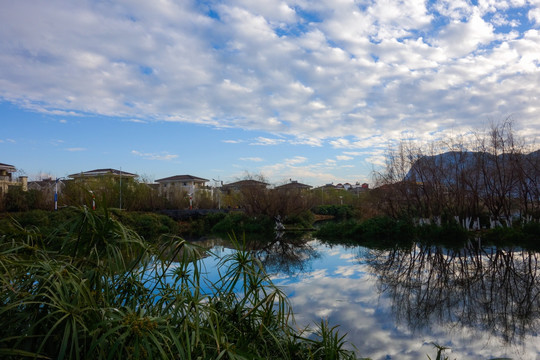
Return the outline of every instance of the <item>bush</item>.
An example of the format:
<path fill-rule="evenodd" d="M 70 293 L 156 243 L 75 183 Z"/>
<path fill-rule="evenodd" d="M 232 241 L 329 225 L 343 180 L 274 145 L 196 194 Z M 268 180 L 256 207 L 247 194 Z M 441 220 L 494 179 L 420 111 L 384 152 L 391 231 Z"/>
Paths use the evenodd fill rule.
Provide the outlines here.
<path fill-rule="evenodd" d="M 16 212 L 27 211 L 33 209 L 43 209 L 46 207 L 43 193 L 37 190 L 32 189 L 27 191 L 23 191 L 21 187 L 12 187 L 9 191 L 1 200 L 3 201 L 3 207 L 5 211 L 12 212 Z"/>
<path fill-rule="evenodd" d="M 325 223 L 321 225 L 315 233 L 314 236 L 322 239 L 333 240 L 341 239 L 346 241 L 357 240 L 357 241 L 361 240 L 361 227 L 359 223 L 355 221 L 350 220 L 345 222 L 338 222 L 330 221 Z"/>
<path fill-rule="evenodd" d="M 442 244 L 448 246 L 462 246 L 469 238 L 469 231 L 453 221 L 439 226 L 435 224 L 423 225 L 415 228 L 415 231 L 419 240 L 426 243 L 431 243 Z"/>
<path fill-rule="evenodd" d="M 363 222 L 360 227 L 361 237 L 363 242 L 376 246 L 393 246 L 397 244 L 411 244 L 415 239 L 415 231 L 412 223 L 402 220 L 398 220 L 388 217 L 376 217 Z"/>
<path fill-rule="evenodd" d="M 415 230 L 413 225 L 409 222 L 402 220 L 397 220 L 387 217 L 375 217 L 363 222 L 359 222 L 352 220 L 341 222 L 329 222 L 322 225 L 314 235 L 323 239 L 339 239 L 351 241 L 352 240 L 369 246 L 378 247 L 380 246 L 385 247 L 397 245 L 410 245 L 415 239 Z"/>
<path fill-rule="evenodd" d="M 135 230 L 140 235 L 146 239 L 152 241 L 157 239 L 160 235 L 169 234 L 178 234 L 178 224 L 168 216 L 152 213 L 129 212 L 119 211 L 114 211 L 114 215 L 124 224 Z"/>
<path fill-rule="evenodd" d="M 296 227 L 306 228 L 311 228 L 315 218 L 314 214 L 311 211 L 307 210 L 293 216 L 287 216 L 284 221 L 284 224 L 287 224 Z"/>
<path fill-rule="evenodd" d="M 264 234 L 273 233 L 275 224 L 274 221 L 267 216 L 262 215 L 254 217 L 250 217 L 242 212 L 231 212 L 212 227 L 212 232 L 219 234 L 244 233 L 257 234 Z"/>
<path fill-rule="evenodd" d="M 354 208 L 350 205 L 320 205 L 313 208 L 312 211 L 314 214 L 323 215 L 329 215 L 333 216 L 337 220 L 344 220 L 353 218 L 355 215 Z"/>
<path fill-rule="evenodd" d="M 212 289 L 205 293 L 201 284 L 209 283 L 199 261 L 204 254 L 202 249 L 177 238 L 168 243 L 171 254 L 164 262 L 150 261 L 160 255 L 137 234 L 125 226 L 105 209 L 98 212 L 80 209 L 70 221 L 62 226 L 71 231 L 59 238 L 51 237 L 39 247 L 35 246 L 35 238 L 16 239 L 4 236 L 0 237 L 0 302 L 0 358 L 11 360 L 23 357 L 58 359 L 258 359 L 355 359 L 354 353 L 344 349 L 344 335 L 339 334 L 337 328 L 322 322 L 317 332 L 318 339 L 308 339 L 296 331 L 291 322 L 292 312 L 287 298 L 279 288 L 275 287 L 258 259 L 236 241 L 237 251 L 221 259 L 218 265 L 221 278 L 212 282 Z"/>

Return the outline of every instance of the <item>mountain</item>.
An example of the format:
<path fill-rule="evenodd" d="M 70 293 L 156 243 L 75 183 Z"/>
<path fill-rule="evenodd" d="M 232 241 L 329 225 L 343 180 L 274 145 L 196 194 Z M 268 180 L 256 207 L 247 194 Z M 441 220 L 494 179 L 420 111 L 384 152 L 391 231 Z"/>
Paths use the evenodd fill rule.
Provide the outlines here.
<path fill-rule="evenodd" d="M 540 179 L 540 150 L 526 154 L 511 154 L 507 153 L 496 156 L 486 152 L 452 151 L 434 155 L 419 157 L 413 164 L 404 179 L 405 181 L 420 182 L 424 183 L 431 182 L 438 182 L 450 184 L 462 180 L 470 182 L 484 178 L 488 182 L 490 177 L 499 177 L 501 181 L 511 178 L 516 178 L 516 175 L 524 174 L 531 179 Z M 504 180 L 499 176 L 504 174 Z"/>

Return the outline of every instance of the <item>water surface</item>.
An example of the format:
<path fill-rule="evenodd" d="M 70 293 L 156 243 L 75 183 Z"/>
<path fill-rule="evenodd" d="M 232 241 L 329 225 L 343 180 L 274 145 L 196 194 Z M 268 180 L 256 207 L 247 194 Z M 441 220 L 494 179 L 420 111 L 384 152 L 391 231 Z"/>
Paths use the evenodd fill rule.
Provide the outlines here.
<path fill-rule="evenodd" d="M 482 247 L 474 242 L 461 249 L 447 249 L 439 246 L 415 245 L 409 248 L 371 249 L 365 247 L 323 243 L 316 239 L 278 238 L 272 241 L 252 245 L 255 255 L 262 260 L 275 283 L 285 291 L 291 301 L 298 327 L 313 326 L 322 318 L 339 325 L 340 332 L 348 333 L 348 341 L 357 348 L 358 355 L 379 359 L 427 359 L 427 354 L 434 358 L 434 343 L 451 348 L 446 354 L 452 359 L 491 359 L 495 358 L 540 359 L 540 286 L 538 266 L 538 253 L 517 248 Z M 215 272 L 218 258 L 208 257 L 202 260 L 210 279 L 217 280 L 218 276 Z M 232 252 L 224 242 L 214 240 L 210 246 L 215 254 L 222 255 Z"/>

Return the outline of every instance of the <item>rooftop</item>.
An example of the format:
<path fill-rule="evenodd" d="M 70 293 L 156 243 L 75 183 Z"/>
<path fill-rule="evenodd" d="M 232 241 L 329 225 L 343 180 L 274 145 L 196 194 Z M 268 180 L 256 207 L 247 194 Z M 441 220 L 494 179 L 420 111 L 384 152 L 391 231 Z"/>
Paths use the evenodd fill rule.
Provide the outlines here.
<path fill-rule="evenodd" d="M 204 182 L 206 182 L 210 180 L 190 175 L 176 175 L 174 176 L 168 177 L 155 180 L 157 182 L 164 182 L 183 181 Z"/>
<path fill-rule="evenodd" d="M 67 176 L 71 178 L 89 177 L 93 177 L 109 175 L 113 175 L 131 177 L 137 177 L 137 175 L 135 174 L 119 170 L 110 168 L 106 169 L 96 169 L 88 171 L 76 173 Z"/>
<path fill-rule="evenodd" d="M 9 172 L 15 172 L 16 170 L 16 168 L 12 165 L 1 163 L 0 164 L 0 169 Z"/>
<path fill-rule="evenodd" d="M 309 189 L 313 187 L 311 186 L 306 184 L 300 183 L 296 181 L 291 181 L 291 182 L 278 186 L 275 187 L 275 189 Z"/>

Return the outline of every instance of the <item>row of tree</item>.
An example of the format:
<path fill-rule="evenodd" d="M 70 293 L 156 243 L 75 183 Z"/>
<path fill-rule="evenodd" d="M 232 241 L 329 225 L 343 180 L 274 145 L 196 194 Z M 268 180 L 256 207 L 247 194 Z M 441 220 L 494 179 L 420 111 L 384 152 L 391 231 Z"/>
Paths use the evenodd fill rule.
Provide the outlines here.
<path fill-rule="evenodd" d="M 535 144 L 522 138 L 517 137 L 510 121 L 506 121 L 500 124 L 492 125 L 488 131 L 469 134 L 468 138 L 463 136 L 433 143 L 427 147 L 404 141 L 388 153 L 386 169 L 377 174 L 377 194 L 380 210 L 393 217 L 406 216 L 412 218 L 438 222 L 455 219 L 468 228 L 477 228 L 481 226 L 510 225 L 517 219 L 524 221 L 538 220 L 540 216 L 540 150 L 534 151 Z"/>
<path fill-rule="evenodd" d="M 118 177 L 113 175 L 105 175 L 100 177 L 69 180 L 64 180 L 58 183 L 51 180 L 43 181 L 40 189 L 31 189 L 24 191 L 18 187 L 13 187 L 0 201 L 0 211 L 26 211 L 34 209 L 51 210 L 55 208 L 55 199 L 57 200 L 56 207 L 76 206 L 121 208 L 132 211 L 150 211 L 168 209 L 186 209 L 190 208 L 209 209 L 225 208 L 230 209 L 241 209 L 251 216 L 263 215 L 271 217 L 280 216 L 295 216 L 317 205 L 358 205 L 362 198 L 345 190 L 333 189 L 312 190 L 289 188 L 281 188 L 269 189 L 263 185 L 244 186 L 235 190 L 223 191 L 219 188 L 210 187 L 198 189 L 192 194 L 180 189 L 165 193 L 154 184 L 130 178 L 124 178 L 120 181 Z M 266 179 L 261 175 L 253 175 L 247 174 L 244 180 L 254 180 L 254 184 L 266 184 Z"/>

